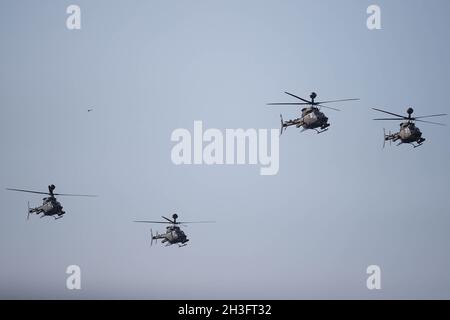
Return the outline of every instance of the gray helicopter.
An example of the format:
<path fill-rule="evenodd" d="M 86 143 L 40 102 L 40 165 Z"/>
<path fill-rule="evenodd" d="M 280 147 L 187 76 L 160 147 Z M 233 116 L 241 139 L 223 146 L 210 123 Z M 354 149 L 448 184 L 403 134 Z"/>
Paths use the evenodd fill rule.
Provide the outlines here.
<path fill-rule="evenodd" d="M 49 197 L 43 198 L 43 204 L 40 206 L 34 208 L 30 208 L 28 202 L 28 210 L 27 221 L 31 213 L 34 213 L 38 215 L 42 213 L 41 218 L 48 216 L 54 216 L 55 220 L 62 218 L 65 213 L 61 204 L 56 198 L 55 196 L 66 196 L 89 197 L 97 197 L 94 195 L 90 195 L 68 194 L 62 194 L 54 193 L 55 185 L 48 185 L 49 192 L 44 192 L 20 189 L 6 188 L 7 190 L 14 191 L 32 193 L 49 195 Z"/>
<path fill-rule="evenodd" d="M 416 126 L 414 122 L 420 122 L 437 125 L 444 126 L 446 124 L 422 120 L 420 120 L 426 118 L 446 116 L 448 114 L 438 114 L 416 117 L 412 117 L 414 110 L 410 106 L 407 110 L 408 117 L 403 116 L 380 109 L 372 108 L 374 110 L 385 113 L 391 115 L 396 116 L 396 118 L 378 118 L 373 120 L 392 120 L 396 121 L 401 120 L 407 120 L 400 123 L 400 131 L 396 133 L 392 133 L 386 134 L 384 129 L 384 134 L 383 149 L 387 140 L 391 142 L 399 140 L 401 141 L 396 145 L 398 146 L 402 144 L 411 144 L 415 148 L 421 146 L 426 139 L 422 137 L 422 133 L 418 127 Z"/>
<path fill-rule="evenodd" d="M 280 114 L 281 121 L 281 125 L 280 136 L 286 128 L 290 126 L 296 126 L 296 128 L 304 127 L 301 132 L 308 130 L 315 130 L 319 134 L 324 132 L 329 129 L 330 123 L 328 123 L 328 119 L 323 112 L 320 111 L 320 108 L 326 108 L 337 111 L 341 110 L 323 105 L 329 103 L 360 100 L 358 99 L 346 99 L 315 102 L 317 95 L 314 91 L 310 95 L 310 101 L 285 91 L 285 94 L 289 95 L 302 101 L 303 102 L 289 103 L 270 103 L 267 105 L 274 106 L 308 106 L 301 110 L 302 113 L 300 118 L 284 121 L 282 115 Z"/>
<path fill-rule="evenodd" d="M 180 247 L 186 246 L 189 240 L 186 235 L 181 229 L 178 225 L 183 225 L 195 223 L 214 223 L 214 221 L 201 221 L 185 222 L 181 222 L 177 221 L 178 215 L 174 213 L 172 216 L 173 220 L 163 216 L 161 217 L 167 221 L 135 221 L 133 222 L 144 223 L 169 224 L 166 228 L 166 232 L 163 234 L 156 233 L 156 236 L 151 229 L 151 245 L 153 245 L 153 241 L 160 239 L 162 243 L 166 243 L 166 247 L 171 245 L 176 244 Z"/>

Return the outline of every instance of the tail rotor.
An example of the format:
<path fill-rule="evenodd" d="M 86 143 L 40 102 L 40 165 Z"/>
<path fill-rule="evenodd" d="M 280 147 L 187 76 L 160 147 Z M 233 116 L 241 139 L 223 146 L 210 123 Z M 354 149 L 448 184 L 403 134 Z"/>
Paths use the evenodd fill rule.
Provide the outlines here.
<path fill-rule="evenodd" d="M 29 220 L 30 213 L 31 209 L 30 210 L 29 200 L 27 203 L 28 207 L 27 220 Z"/>
<path fill-rule="evenodd" d="M 383 142 L 383 150 L 385 147 L 386 141 L 389 140 L 389 144 L 392 145 L 392 133 L 390 130 L 387 135 L 386 132 L 385 128 L 383 128 L 383 133 L 384 137 Z"/>
<path fill-rule="evenodd" d="M 157 239 L 155 239 L 152 231 L 152 229 L 150 229 L 151 233 L 151 247 L 153 245 L 154 239 L 156 242 L 157 244 Z"/>
<path fill-rule="evenodd" d="M 280 113 L 280 120 L 281 124 L 280 133 L 280 137 L 283 133 L 283 130 L 286 130 L 286 126 L 284 125 L 284 121 L 282 116 Z"/>

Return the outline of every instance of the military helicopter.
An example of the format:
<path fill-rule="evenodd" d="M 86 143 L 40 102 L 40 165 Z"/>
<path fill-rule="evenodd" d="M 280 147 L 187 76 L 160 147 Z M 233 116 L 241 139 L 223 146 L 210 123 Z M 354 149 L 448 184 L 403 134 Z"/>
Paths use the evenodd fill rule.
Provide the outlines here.
<path fill-rule="evenodd" d="M 166 227 L 166 232 L 163 234 L 158 234 L 154 235 L 151 229 L 151 245 L 153 245 L 153 241 L 160 239 L 162 243 L 167 243 L 166 246 L 170 246 L 171 245 L 176 244 L 180 247 L 186 246 L 189 240 L 186 235 L 181 229 L 178 225 L 183 225 L 195 223 L 213 223 L 216 221 L 203 221 L 185 222 L 181 222 L 177 221 L 178 217 L 177 213 L 172 215 L 172 220 L 163 216 L 161 217 L 167 221 L 135 221 L 133 222 L 144 223 L 171 224 Z"/>
<path fill-rule="evenodd" d="M 62 218 L 65 213 L 61 204 L 56 198 L 55 196 L 67 196 L 90 197 L 97 197 L 94 195 L 90 195 L 68 194 L 62 194 L 54 193 L 55 185 L 48 185 L 48 192 L 44 192 L 20 189 L 6 188 L 7 190 L 14 191 L 49 195 L 49 197 L 43 198 L 43 204 L 40 206 L 31 209 L 28 202 L 28 210 L 27 221 L 31 213 L 34 213 L 38 215 L 42 213 L 41 218 L 48 216 L 54 216 L 55 220 Z"/>
<path fill-rule="evenodd" d="M 328 123 L 328 119 L 325 114 L 320 111 L 320 108 L 326 108 L 337 111 L 341 110 L 323 105 L 329 103 L 360 100 L 358 99 L 350 99 L 336 100 L 324 101 L 316 102 L 317 95 L 314 91 L 309 96 L 311 100 L 310 101 L 288 92 L 284 93 L 288 95 L 298 99 L 303 102 L 289 103 L 270 103 L 267 105 L 274 106 L 308 106 L 301 110 L 302 113 L 300 118 L 284 121 L 282 115 L 280 114 L 281 121 L 281 125 L 280 136 L 286 128 L 290 126 L 295 126 L 298 128 L 303 127 L 301 133 L 309 129 L 314 130 L 319 134 L 324 132 L 329 129 L 330 123 Z"/>
<path fill-rule="evenodd" d="M 398 118 L 378 118 L 373 120 L 407 120 L 400 123 L 400 131 L 396 133 L 392 133 L 386 134 L 384 129 L 384 134 L 383 149 L 385 146 L 386 141 L 391 141 L 389 142 L 400 140 L 400 142 L 396 145 L 398 146 L 402 144 L 411 144 L 415 148 L 421 146 L 426 139 L 422 137 L 422 133 L 418 127 L 417 128 L 414 122 L 420 122 L 437 125 L 445 126 L 445 124 L 434 122 L 426 121 L 420 119 L 435 117 L 445 116 L 448 114 L 438 114 L 416 117 L 412 117 L 414 111 L 411 107 L 407 109 L 407 117 L 376 108 L 371 108 L 374 110 L 395 116 Z"/>

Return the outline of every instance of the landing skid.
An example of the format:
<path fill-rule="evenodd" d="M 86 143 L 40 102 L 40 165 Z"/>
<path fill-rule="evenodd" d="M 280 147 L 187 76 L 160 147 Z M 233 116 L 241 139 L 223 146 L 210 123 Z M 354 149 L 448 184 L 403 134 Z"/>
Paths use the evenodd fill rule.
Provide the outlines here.
<path fill-rule="evenodd" d="M 327 127 L 326 129 L 324 129 L 320 131 L 316 129 L 312 129 L 315 130 L 317 134 L 320 134 L 325 132 L 329 130 Z"/>
<path fill-rule="evenodd" d="M 187 243 L 183 243 L 185 244 L 181 244 L 177 245 L 179 246 L 179 248 L 187 246 Z"/>
<path fill-rule="evenodd" d="M 423 145 L 423 141 L 422 143 L 418 143 L 416 144 L 412 142 L 408 143 L 407 144 L 411 145 L 414 149 L 419 147 Z M 399 146 L 405 143 L 401 142 L 396 145 Z"/>

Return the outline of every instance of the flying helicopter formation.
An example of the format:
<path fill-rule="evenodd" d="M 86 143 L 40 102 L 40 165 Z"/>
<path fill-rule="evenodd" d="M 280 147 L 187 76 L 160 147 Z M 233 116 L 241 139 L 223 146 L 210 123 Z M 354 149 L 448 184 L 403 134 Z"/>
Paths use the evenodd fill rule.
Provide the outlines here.
<path fill-rule="evenodd" d="M 301 101 L 299 102 L 268 103 L 269 106 L 306 106 L 301 109 L 301 117 L 291 120 L 284 121 L 280 113 L 281 122 L 280 135 L 290 126 L 294 126 L 297 128 L 302 128 L 301 132 L 308 130 L 314 130 L 319 134 L 329 130 L 330 124 L 327 116 L 319 108 L 327 108 L 336 111 L 340 111 L 340 109 L 325 106 L 325 104 L 361 100 L 356 98 L 336 100 L 320 101 L 315 101 L 317 95 L 314 91 L 309 96 L 311 100 L 306 99 L 288 92 L 284 93 Z M 422 133 L 419 128 L 414 123 L 419 122 L 442 126 L 446 124 L 422 120 L 427 118 L 447 116 L 447 114 L 437 114 L 415 117 L 411 117 L 414 112 L 413 108 L 409 107 L 407 111 L 408 116 L 404 116 L 394 113 L 376 108 L 372 108 L 373 110 L 395 116 L 395 118 L 378 118 L 373 120 L 392 120 L 405 121 L 400 123 L 400 131 L 396 133 L 387 133 L 384 129 L 384 138 L 383 149 L 387 141 L 401 141 L 396 145 L 406 144 L 410 144 L 415 148 L 421 146 L 426 139 L 422 137 Z"/>
<path fill-rule="evenodd" d="M 43 205 L 31 208 L 28 201 L 28 209 L 27 220 L 29 220 L 30 214 L 34 213 L 38 215 L 42 214 L 41 218 L 52 216 L 56 220 L 62 218 L 66 213 L 63 209 L 63 207 L 60 202 L 56 199 L 56 196 L 92 197 L 97 197 L 97 195 L 75 194 L 56 193 L 53 191 L 57 188 L 52 184 L 48 186 L 48 192 L 13 188 L 6 188 L 6 190 L 20 192 L 48 195 L 49 196 L 42 199 Z M 179 225 L 186 226 L 187 224 L 202 223 L 215 223 L 215 221 L 178 221 L 178 214 L 172 214 L 172 220 L 163 216 L 161 217 L 167 221 L 134 221 L 140 223 L 165 224 L 169 224 L 166 228 L 166 232 L 162 234 L 157 233 L 154 236 L 151 228 L 151 244 L 152 246 L 154 241 L 160 240 L 168 246 L 176 244 L 180 247 L 186 246 L 189 240 L 184 232 Z"/>
<path fill-rule="evenodd" d="M 314 130 L 319 134 L 329 130 L 330 124 L 329 119 L 320 109 L 325 108 L 340 112 L 340 109 L 326 106 L 326 104 L 361 100 L 357 98 L 334 100 L 316 101 L 317 95 L 314 91 L 309 96 L 310 100 L 301 97 L 288 92 L 284 93 L 301 101 L 293 102 L 269 103 L 268 106 L 302 106 L 300 118 L 284 121 L 282 115 L 280 115 L 281 121 L 280 136 L 289 126 L 294 126 L 297 128 L 302 128 L 301 132 L 308 130 Z M 416 148 L 422 145 L 426 139 L 422 137 L 422 133 L 415 123 L 419 122 L 436 125 L 444 126 L 446 124 L 422 120 L 428 118 L 447 116 L 447 114 L 435 114 L 423 116 L 413 117 L 414 110 L 410 106 L 407 110 L 407 116 L 376 108 L 372 108 L 373 110 L 394 116 L 393 118 L 379 118 L 373 119 L 379 121 L 401 121 L 399 132 L 393 133 L 384 131 L 383 149 L 386 142 L 399 141 L 398 145 L 405 144 L 409 144 Z M 178 214 L 173 214 L 172 219 L 162 216 L 165 221 L 142 220 L 134 221 L 138 223 L 161 224 L 168 224 L 164 233 L 159 233 L 153 234 L 153 230 L 150 228 L 151 238 L 151 245 L 159 240 L 166 246 L 170 246 L 176 244 L 180 247 L 186 246 L 189 241 L 187 236 L 180 226 L 184 226 L 194 223 L 213 223 L 216 221 L 178 221 Z M 11 188 L 6 189 L 12 191 L 48 195 L 42 199 L 42 205 L 35 207 L 28 206 L 27 221 L 31 214 L 41 215 L 41 218 L 48 216 L 54 217 L 55 220 L 62 218 L 66 213 L 56 196 L 94 197 L 97 195 L 54 193 L 56 186 L 52 184 L 48 186 L 48 192 Z M 88 110 L 90 113 L 93 109 Z"/>

